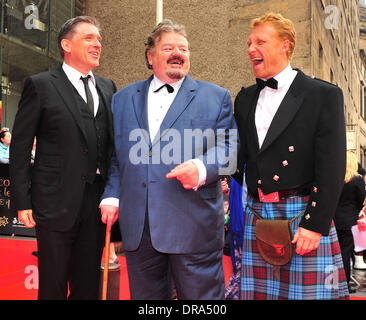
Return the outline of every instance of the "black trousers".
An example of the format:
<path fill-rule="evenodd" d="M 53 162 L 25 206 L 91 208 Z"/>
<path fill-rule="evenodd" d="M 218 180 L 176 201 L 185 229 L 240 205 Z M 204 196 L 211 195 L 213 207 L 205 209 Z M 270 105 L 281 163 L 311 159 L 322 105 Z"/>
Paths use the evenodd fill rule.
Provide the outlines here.
<path fill-rule="evenodd" d="M 351 272 L 351 267 L 350 265 L 352 256 L 354 249 L 354 242 L 353 235 L 351 230 L 344 230 L 336 229 L 340 247 L 341 251 L 341 254 L 344 266 L 347 282 L 351 281 L 350 280 Z"/>
<path fill-rule="evenodd" d="M 98 176 L 93 184 L 86 184 L 81 207 L 78 218 L 72 229 L 66 232 L 49 231 L 46 226 L 40 226 L 36 225 L 36 231 L 38 250 L 39 286 L 38 295 L 38 299 L 43 300 L 64 300 L 68 298 L 76 300 L 91 300 L 98 299 L 99 290 L 100 268 L 101 259 L 104 245 L 105 233 L 105 226 L 101 221 L 101 215 L 98 207 L 100 198 L 103 191 L 103 184 L 102 179 Z"/>

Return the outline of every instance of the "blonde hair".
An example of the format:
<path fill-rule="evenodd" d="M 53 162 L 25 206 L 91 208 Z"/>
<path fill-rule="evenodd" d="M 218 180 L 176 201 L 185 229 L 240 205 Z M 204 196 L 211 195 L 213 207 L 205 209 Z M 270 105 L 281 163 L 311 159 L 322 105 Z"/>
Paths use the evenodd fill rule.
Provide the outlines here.
<path fill-rule="evenodd" d="M 274 27 L 277 32 L 280 39 L 289 41 L 289 49 L 287 53 L 288 60 L 291 60 L 295 48 L 296 40 L 296 32 L 293 24 L 291 20 L 284 18 L 281 14 L 277 14 L 272 12 L 261 17 L 251 20 L 250 25 L 251 30 L 256 27 L 263 24 L 270 23 Z"/>
<path fill-rule="evenodd" d="M 358 161 L 356 155 L 352 152 L 347 150 L 346 172 L 345 175 L 345 183 L 348 183 L 354 176 L 358 174 Z"/>

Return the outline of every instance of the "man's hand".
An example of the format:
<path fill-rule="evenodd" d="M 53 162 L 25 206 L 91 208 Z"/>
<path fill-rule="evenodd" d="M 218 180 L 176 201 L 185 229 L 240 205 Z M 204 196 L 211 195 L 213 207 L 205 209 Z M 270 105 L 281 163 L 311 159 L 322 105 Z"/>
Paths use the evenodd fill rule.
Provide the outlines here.
<path fill-rule="evenodd" d="M 196 165 L 191 161 L 187 161 L 177 166 L 169 172 L 166 176 L 167 179 L 170 179 L 177 178 L 181 183 L 185 189 L 192 189 L 198 185 L 199 179 L 199 171 Z"/>
<path fill-rule="evenodd" d="M 119 208 L 115 206 L 109 205 L 100 205 L 101 215 L 102 215 L 101 219 L 103 223 L 113 225 L 114 223 L 118 218 L 118 214 Z"/>
<path fill-rule="evenodd" d="M 24 223 L 25 227 L 27 228 L 31 228 L 35 227 L 36 223 L 33 218 L 32 209 L 29 209 L 25 210 L 19 210 L 18 213 L 18 220 Z"/>
<path fill-rule="evenodd" d="M 221 181 L 221 185 L 222 187 L 223 193 L 228 193 L 229 189 L 229 184 L 228 186 L 227 178 L 225 178 L 225 179 Z"/>
<path fill-rule="evenodd" d="M 292 242 L 293 244 L 297 243 L 296 248 L 296 253 L 300 255 L 304 255 L 318 248 L 321 238 L 322 234 L 315 232 L 299 227 L 296 233 L 295 232 L 294 238 Z"/>

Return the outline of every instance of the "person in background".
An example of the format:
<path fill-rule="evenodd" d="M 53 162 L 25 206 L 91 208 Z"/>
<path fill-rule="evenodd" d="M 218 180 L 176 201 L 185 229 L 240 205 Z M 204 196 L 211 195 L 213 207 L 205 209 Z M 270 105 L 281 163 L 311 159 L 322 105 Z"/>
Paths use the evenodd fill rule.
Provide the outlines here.
<path fill-rule="evenodd" d="M 365 184 L 362 176 L 358 174 L 358 164 L 356 155 L 351 151 L 347 151 L 347 157 L 346 172 L 344 181 L 345 183 L 339 200 L 334 218 L 335 225 L 341 250 L 342 257 L 348 285 L 350 293 L 352 293 L 356 291 L 354 287 L 350 286 L 351 274 L 351 260 L 354 248 L 354 244 L 353 235 L 351 230 L 352 226 L 356 225 L 359 215 L 360 210 L 362 209 L 366 194 L 365 193 Z M 359 257 L 363 258 L 362 253 Z"/>
<path fill-rule="evenodd" d="M 11 135 L 10 131 L 6 128 L 0 131 L 0 163 L 7 164 L 9 164 L 9 155 L 11 140 L 12 135 Z"/>

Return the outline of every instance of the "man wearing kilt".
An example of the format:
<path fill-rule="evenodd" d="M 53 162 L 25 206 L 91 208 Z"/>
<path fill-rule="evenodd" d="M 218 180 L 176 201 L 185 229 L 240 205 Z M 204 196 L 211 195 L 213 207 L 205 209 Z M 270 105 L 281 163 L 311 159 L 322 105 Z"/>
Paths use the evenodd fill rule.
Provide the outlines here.
<path fill-rule="evenodd" d="M 331 83 L 306 76 L 301 70 L 291 68 L 290 61 L 295 45 L 295 30 L 292 22 L 278 14 L 270 13 L 251 22 L 251 32 L 248 39 L 248 53 L 258 84 L 242 89 L 236 97 L 234 110 L 240 136 L 241 145 L 238 162 L 238 170 L 234 177 L 238 182 L 242 184 L 244 163 L 246 166 L 245 173 L 248 190 L 248 205 L 244 210 L 244 231 L 240 293 L 240 299 L 348 299 L 349 295 L 339 246 L 335 228 L 332 220 L 344 182 L 346 151 L 346 141 L 342 90 Z M 264 219 L 292 219 L 303 211 L 305 212 L 291 223 L 294 236 L 292 242 L 296 247 L 296 251 L 290 262 L 276 269 L 270 264 L 264 261 L 259 252 L 255 234 L 257 219 L 253 212 L 257 213 Z"/>

